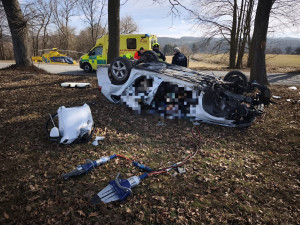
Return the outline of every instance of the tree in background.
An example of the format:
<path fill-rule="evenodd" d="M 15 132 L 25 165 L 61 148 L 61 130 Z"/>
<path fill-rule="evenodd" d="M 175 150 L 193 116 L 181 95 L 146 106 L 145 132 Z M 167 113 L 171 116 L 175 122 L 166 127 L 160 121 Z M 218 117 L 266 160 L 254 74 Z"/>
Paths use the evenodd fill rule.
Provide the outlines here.
<path fill-rule="evenodd" d="M 54 0 L 53 14 L 54 18 L 54 23 L 55 23 L 58 30 L 58 32 L 60 36 L 59 41 L 60 39 L 60 46 L 58 47 L 65 49 L 69 49 L 69 47 L 71 40 L 71 35 L 72 31 L 74 34 L 74 29 L 70 27 L 69 22 L 70 24 L 70 18 L 75 15 L 75 12 L 78 0 Z"/>
<path fill-rule="evenodd" d="M 106 32 L 106 27 L 107 25 L 105 21 L 103 24 L 104 16 L 107 14 L 105 13 L 106 1 L 104 0 L 79 0 L 79 6 L 84 15 L 84 17 L 83 21 L 88 24 L 88 29 L 84 29 L 90 33 L 89 37 L 90 36 L 89 40 L 93 43 L 95 44 L 100 35 L 104 35 Z"/>
<path fill-rule="evenodd" d="M 14 55 L 16 63 L 17 66 L 21 66 L 28 67 L 32 66 L 32 61 L 30 57 L 30 53 L 28 43 L 28 31 L 27 24 L 22 13 L 18 0 L 2 0 L 2 2 L 6 15 L 10 30 L 12 38 L 14 51 Z"/>
<path fill-rule="evenodd" d="M 254 29 L 253 37 L 251 45 L 251 50 L 253 51 L 252 56 L 250 76 L 250 81 L 256 81 L 261 84 L 268 84 L 267 76 L 266 71 L 265 54 L 267 34 L 269 23 L 270 13 L 275 0 L 259 0 L 256 13 Z"/>
<path fill-rule="evenodd" d="M 42 48 L 45 50 L 49 35 L 48 32 L 48 26 L 50 25 L 52 16 L 53 8 L 53 0 L 33 0 L 35 1 L 28 2 L 24 8 L 24 13 L 25 17 L 28 22 L 30 34 L 30 37 L 32 41 L 32 45 L 33 55 L 39 55 L 40 43 L 42 44 Z"/>
<path fill-rule="evenodd" d="M 300 47 L 297 47 L 295 50 L 295 54 L 298 55 L 300 55 Z"/>
<path fill-rule="evenodd" d="M 131 16 L 126 16 L 122 18 L 121 17 L 120 26 L 120 33 L 123 34 L 130 34 L 138 32 L 138 27 L 137 23 L 133 20 Z"/>
<path fill-rule="evenodd" d="M 97 38 L 96 40 L 92 40 L 91 32 L 91 28 L 89 27 L 86 28 L 80 31 L 80 32 L 77 36 L 76 34 L 75 49 L 73 49 L 79 52 L 87 52 L 95 45 Z M 100 25 L 99 26 L 98 30 L 101 30 L 101 33 L 99 33 L 99 36 L 107 34 L 107 30 L 105 29 Z M 82 44 L 83 43 L 85 44 Z"/>
<path fill-rule="evenodd" d="M 5 12 L 1 1 L 0 3 L 0 60 L 13 59 L 13 47 L 11 42 L 10 33 L 6 17 Z"/>
<path fill-rule="evenodd" d="M 285 52 L 286 50 L 286 54 L 291 54 L 292 52 L 292 47 L 288 46 L 287 48 L 286 46 Z"/>
<path fill-rule="evenodd" d="M 193 43 L 192 48 L 193 49 L 191 49 L 194 54 L 198 52 L 199 51 L 199 47 L 197 43 Z"/>
<path fill-rule="evenodd" d="M 114 58 L 119 56 L 120 44 L 120 0 L 109 0 L 108 3 L 108 25 L 109 39 L 108 56 L 107 63 L 110 63 Z"/>
<path fill-rule="evenodd" d="M 164 56 L 165 55 L 173 55 L 174 52 L 173 51 L 176 46 L 177 45 L 166 44 L 163 49 Z"/>
<path fill-rule="evenodd" d="M 193 53 L 189 46 L 188 45 L 184 45 L 180 47 L 181 52 L 186 56 L 188 57 L 193 54 Z"/>

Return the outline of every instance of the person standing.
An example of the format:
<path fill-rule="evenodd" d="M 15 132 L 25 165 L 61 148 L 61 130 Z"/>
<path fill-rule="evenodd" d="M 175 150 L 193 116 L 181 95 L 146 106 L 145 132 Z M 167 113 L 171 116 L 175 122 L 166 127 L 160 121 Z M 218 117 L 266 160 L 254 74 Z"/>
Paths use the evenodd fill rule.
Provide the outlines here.
<path fill-rule="evenodd" d="M 134 58 L 136 60 L 140 59 L 142 54 L 143 54 L 144 50 L 143 46 L 142 48 L 141 46 L 140 50 L 135 53 Z"/>
<path fill-rule="evenodd" d="M 172 59 L 172 64 L 177 65 L 184 67 L 187 67 L 187 57 L 182 53 L 180 51 L 178 47 L 175 47 L 174 50 L 174 55 Z"/>
<path fill-rule="evenodd" d="M 159 44 L 158 43 L 154 43 L 152 47 L 153 51 L 157 54 L 160 61 L 165 61 L 166 59 L 166 58 L 163 53 L 159 51 Z"/>

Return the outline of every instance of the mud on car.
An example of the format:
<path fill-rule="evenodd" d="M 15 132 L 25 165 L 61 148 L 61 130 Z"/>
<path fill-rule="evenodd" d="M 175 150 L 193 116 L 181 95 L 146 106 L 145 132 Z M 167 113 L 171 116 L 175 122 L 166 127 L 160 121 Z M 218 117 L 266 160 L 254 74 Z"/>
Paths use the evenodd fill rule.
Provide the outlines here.
<path fill-rule="evenodd" d="M 246 76 L 242 73 L 238 71 L 231 71 L 222 79 L 210 74 L 162 62 L 159 61 L 154 51 L 146 51 L 138 61 L 133 62 L 125 58 L 119 57 L 115 58 L 109 66 L 102 66 L 97 68 L 97 76 L 99 89 L 108 100 L 114 103 L 120 103 L 125 104 L 138 113 L 155 114 L 165 118 L 188 118 L 192 120 L 232 127 L 241 127 L 250 126 L 257 116 L 263 115 L 264 106 L 270 104 L 270 90 L 266 86 L 253 82 L 249 82 Z"/>

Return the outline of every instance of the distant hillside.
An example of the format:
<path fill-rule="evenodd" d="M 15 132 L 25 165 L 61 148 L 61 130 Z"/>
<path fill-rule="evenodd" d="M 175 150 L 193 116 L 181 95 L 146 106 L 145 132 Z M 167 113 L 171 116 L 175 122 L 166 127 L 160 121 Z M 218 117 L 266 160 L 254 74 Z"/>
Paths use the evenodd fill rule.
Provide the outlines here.
<path fill-rule="evenodd" d="M 291 47 L 293 50 L 299 47 L 300 47 L 300 38 L 290 38 L 286 37 L 288 38 L 268 38 L 267 43 L 267 49 L 280 48 L 283 53 L 285 53 L 287 47 Z M 196 44 L 200 44 L 205 39 L 202 37 L 184 37 L 178 38 L 162 37 L 158 37 L 158 41 L 162 47 L 167 44 L 176 45 L 180 47 L 184 45 L 187 45 L 191 48 L 194 43 Z M 221 40 L 222 39 L 214 38 L 211 40 L 211 45 L 213 45 L 212 43 L 216 43 L 216 42 Z M 229 47 L 226 43 L 221 49 L 225 51 L 229 49 Z M 213 49 L 212 48 L 212 46 L 205 46 L 207 50 Z"/>

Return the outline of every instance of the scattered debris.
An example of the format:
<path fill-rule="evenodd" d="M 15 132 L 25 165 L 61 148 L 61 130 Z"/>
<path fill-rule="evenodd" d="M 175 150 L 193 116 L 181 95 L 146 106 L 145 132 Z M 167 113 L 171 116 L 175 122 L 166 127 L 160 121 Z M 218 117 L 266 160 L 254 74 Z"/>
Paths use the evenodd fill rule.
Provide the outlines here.
<path fill-rule="evenodd" d="M 181 167 L 177 167 L 178 174 L 179 173 L 186 173 L 186 169 Z"/>
<path fill-rule="evenodd" d="M 92 135 L 94 124 L 90 108 L 86 103 L 82 106 L 78 107 L 66 108 L 65 106 L 61 106 L 58 110 L 56 114 L 50 117 L 46 124 L 46 129 L 49 139 L 53 141 L 58 141 L 63 144 L 70 144 L 76 140 L 84 141 L 88 141 Z M 53 117 L 58 117 L 59 129 L 57 129 L 53 120 Z M 50 124 L 50 120 L 52 121 L 53 127 L 49 133 L 48 129 Z"/>
<path fill-rule="evenodd" d="M 280 98 L 282 97 L 278 96 L 273 95 L 272 98 L 277 99 L 282 99 Z"/>
<path fill-rule="evenodd" d="M 164 122 L 159 120 L 157 124 L 159 126 L 165 126 L 165 123 Z"/>
<path fill-rule="evenodd" d="M 84 83 L 68 82 L 64 82 L 66 83 L 61 83 L 61 86 L 64 87 L 72 87 L 72 88 L 76 87 L 83 88 L 87 87 L 91 87 L 91 84 L 89 83 Z"/>
<path fill-rule="evenodd" d="M 287 88 L 290 90 L 297 90 L 297 87 L 296 86 L 292 86 Z"/>
<path fill-rule="evenodd" d="M 193 125 L 195 126 L 199 126 L 201 124 L 199 122 L 195 121 L 193 121 Z"/>
<path fill-rule="evenodd" d="M 100 145 L 97 143 L 99 142 L 95 140 L 95 141 L 92 142 L 92 145 L 96 146 Z"/>
<path fill-rule="evenodd" d="M 56 126 L 54 122 L 51 114 L 49 114 L 50 116 L 51 122 L 52 120 L 53 127 L 50 132 L 50 137 L 53 138 L 58 138 L 60 136 L 59 131 L 59 130 Z"/>
<path fill-rule="evenodd" d="M 92 141 L 92 145 L 97 146 L 98 146 L 98 141 L 100 141 L 104 140 L 104 137 L 100 136 L 97 136 L 93 142 Z"/>

